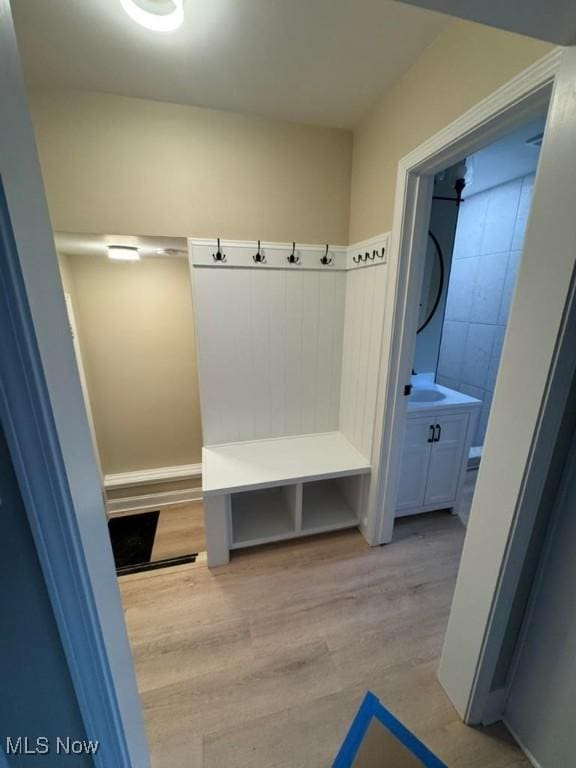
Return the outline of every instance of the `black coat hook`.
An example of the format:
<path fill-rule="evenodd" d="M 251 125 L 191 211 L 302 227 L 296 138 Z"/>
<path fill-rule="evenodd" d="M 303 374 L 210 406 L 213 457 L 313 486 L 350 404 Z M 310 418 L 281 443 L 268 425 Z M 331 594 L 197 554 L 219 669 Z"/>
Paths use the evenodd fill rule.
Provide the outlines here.
<path fill-rule="evenodd" d="M 364 261 L 366 262 L 369 260 L 373 260 L 374 258 L 374 253 L 373 251 L 372 255 L 367 251 L 365 254 Z"/>
<path fill-rule="evenodd" d="M 254 262 L 259 263 L 265 263 L 265 255 L 260 252 L 261 248 L 261 242 L 262 241 L 258 240 L 258 249 L 257 253 L 253 255 L 253 258 Z"/>
<path fill-rule="evenodd" d="M 215 262 L 219 262 L 221 263 L 226 262 L 226 255 L 221 252 L 220 243 L 220 238 L 217 238 L 217 252 L 212 254 L 213 259 Z"/>
<path fill-rule="evenodd" d="M 358 254 L 357 256 L 353 257 L 353 262 L 357 264 L 360 264 L 363 260 L 362 254 Z"/>
<path fill-rule="evenodd" d="M 293 246 L 292 253 L 287 257 L 287 261 L 291 264 L 299 264 L 300 262 L 300 256 L 296 256 L 295 253 L 295 242 L 293 242 Z"/>
<path fill-rule="evenodd" d="M 325 265 L 329 265 L 333 261 L 332 257 L 328 258 L 329 244 L 326 244 L 326 248 L 325 255 L 322 257 L 320 259 L 321 264 Z"/>
<path fill-rule="evenodd" d="M 384 259 L 385 254 L 386 250 L 385 247 L 382 247 L 381 251 L 379 254 L 376 250 L 376 254 L 380 259 Z"/>

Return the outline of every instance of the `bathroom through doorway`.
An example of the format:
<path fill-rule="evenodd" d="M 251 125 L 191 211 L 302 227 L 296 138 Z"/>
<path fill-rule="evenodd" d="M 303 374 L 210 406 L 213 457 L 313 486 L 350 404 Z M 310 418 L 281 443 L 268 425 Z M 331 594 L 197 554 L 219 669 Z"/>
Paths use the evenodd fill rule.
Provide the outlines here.
<path fill-rule="evenodd" d="M 517 275 L 520 264 L 545 121 L 544 113 L 435 175 L 424 270 L 419 306 L 420 311 L 412 371 L 412 382 L 417 390 L 438 384 L 439 395 L 448 390 L 466 395 L 478 402 L 464 459 L 467 471 L 456 511 L 467 525 L 478 473 Z"/>

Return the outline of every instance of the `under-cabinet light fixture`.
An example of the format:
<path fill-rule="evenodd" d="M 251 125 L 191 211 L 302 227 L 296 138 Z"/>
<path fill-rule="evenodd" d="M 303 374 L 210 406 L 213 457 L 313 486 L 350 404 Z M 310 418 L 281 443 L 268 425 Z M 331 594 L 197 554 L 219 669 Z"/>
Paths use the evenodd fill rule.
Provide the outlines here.
<path fill-rule="evenodd" d="M 111 260 L 126 261 L 136 261 L 140 260 L 140 255 L 138 248 L 134 247 L 117 245 L 107 246 L 108 256 Z"/>
<path fill-rule="evenodd" d="M 182 25 L 184 19 L 183 0 L 119 0 L 127 15 L 142 26 L 153 31 L 164 32 L 174 31 Z"/>

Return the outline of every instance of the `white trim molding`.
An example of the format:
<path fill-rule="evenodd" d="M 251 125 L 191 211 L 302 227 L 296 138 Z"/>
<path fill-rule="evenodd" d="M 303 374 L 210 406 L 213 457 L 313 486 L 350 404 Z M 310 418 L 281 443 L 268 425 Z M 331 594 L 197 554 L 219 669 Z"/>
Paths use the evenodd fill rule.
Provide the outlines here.
<path fill-rule="evenodd" d="M 251 256 L 257 252 L 258 241 L 220 240 L 201 238 L 189 238 L 188 242 L 189 246 L 190 262 L 193 267 L 261 269 L 273 269 L 315 271 L 343 271 L 386 264 L 388 260 L 389 232 L 347 246 L 333 245 L 302 244 L 281 242 L 260 242 L 260 252 L 265 258 L 264 263 L 255 263 Z M 222 262 L 215 261 L 214 255 L 218 248 L 218 241 L 226 260 Z M 324 266 L 319 260 L 326 255 L 332 261 Z M 288 257 L 292 252 L 298 261 L 292 264 L 288 262 Z"/>
<path fill-rule="evenodd" d="M 349 270 L 386 265 L 388 261 L 388 253 L 390 233 L 384 233 L 356 243 L 348 245 L 346 260 L 346 269 Z"/>
<path fill-rule="evenodd" d="M 220 245 L 221 249 L 232 248 L 247 249 L 251 251 L 257 251 L 258 240 L 248 240 L 220 239 Z M 293 243 L 285 242 L 263 241 L 262 239 L 260 246 L 262 250 L 280 250 L 284 252 L 291 252 L 293 247 Z M 202 246 L 210 248 L 215 251 L 217 248 L 218 238 L 200 238 L 192 237 L 188 239 L 189 246 Z M 325 244 L 312 244 L 296 243 L 296 250 L 310 251 L 319 254 L 325 253 Z M 345 251 L 348 246 L 335 244 L 329 245 L 329 251 L 341 252 Z"/>
<path fill-rule="evenodd" d="M 478 131 L 482 129 L 484 140 L 507 133 L 507 126 L 516 124 L 518 112 L 507 120 L 505 114 L 510 108 L 523 102 L 544 86 L 552 82 L 558 70 L 563 52 L 562 48 L 556 48 L 485 98 L 454 121 L 401 159 L 399 165 L 399 174 L 424 168 L 431 159 L 436 163 L 441 152 L 450 155 L 451 147 L 457 142 L 460 148 L 462 141 L 469 138 L 473 145 Z M 399 200 L 399 190 L 397 185 L 395 200 L 395 213 Z M 497 125 L 489 126 L 498 116 L 503 118 Z"/>
<path fill-rule="evenodd" d="M 104 477 L 104 485 L 105 489 L 109 489 L 124 488 L 156 483 L 171 482 L 192 479 L 196 479 L 202 477 L 202 463 L 193 464 L 132 471 L 128 472 L 107 474 Z"/>
<path fill-rule="evenodd" d="M 115 517 L 164 508 L 202 501 L 203 497 L 202 488 L 199 486 L 180 490 L 138 495 L 107 500 L 106 506 L 109 517 Z"/>
<path fill-rule="evenodd" d="M 188 242 L 190 263 L 194 267 L 218 269 L 274 269 L 306 271 L 310 270 L 327 272 L 345 270 L 346 266 L 347 246 L 330 244 L 322 245 L 315 244 L 285 243 L 251 240 L 246 241 L 217 239 L 189 238 Z M 219 241 L 221 254 L 225 257 L 223 261 L 217 261 L 214 256 L 218 248 Z M 257 263 L 253 257 L 258 251 L 264 260 Z M 288 258 L 292 252 L 297 260 L 293 263 L 288 262 Z M 325 264 L 320 260 L 325 258 L 329 259 Z"/>

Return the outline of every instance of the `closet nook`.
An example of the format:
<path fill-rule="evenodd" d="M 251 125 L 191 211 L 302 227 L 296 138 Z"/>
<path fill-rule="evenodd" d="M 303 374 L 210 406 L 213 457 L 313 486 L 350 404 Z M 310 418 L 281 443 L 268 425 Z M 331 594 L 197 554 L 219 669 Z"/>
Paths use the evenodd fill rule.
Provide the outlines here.
<path fill-rule="evenodd" d="M 383 235 L 351 247 L 316 246 L 281 243 L 189 239 L 189 252 L 193 291 L 203 437 L 203 489 L 208 559 L 210 567 L 227 563 L 230 550 L 363 524 L 372 458 L 372 447 L 387 277 L 387 235 Z"/>

